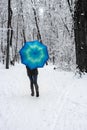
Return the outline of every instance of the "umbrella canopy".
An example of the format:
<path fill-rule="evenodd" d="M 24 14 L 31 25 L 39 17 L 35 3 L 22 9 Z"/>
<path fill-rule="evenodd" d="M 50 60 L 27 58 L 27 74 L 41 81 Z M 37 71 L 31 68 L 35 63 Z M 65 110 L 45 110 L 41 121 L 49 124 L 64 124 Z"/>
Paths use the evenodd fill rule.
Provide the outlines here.
<path fill-rule="evenodd" d="M 49 58 L 48 53 L 47 47 L 43 44 L 38 41 L 32 41 L 30 42 L 26 42 L 19 52 L 21 57 L 21 62 L 31 69 L 34 69 L 39 67 L 43 67 L 46 62 L 48 59 Z"/>

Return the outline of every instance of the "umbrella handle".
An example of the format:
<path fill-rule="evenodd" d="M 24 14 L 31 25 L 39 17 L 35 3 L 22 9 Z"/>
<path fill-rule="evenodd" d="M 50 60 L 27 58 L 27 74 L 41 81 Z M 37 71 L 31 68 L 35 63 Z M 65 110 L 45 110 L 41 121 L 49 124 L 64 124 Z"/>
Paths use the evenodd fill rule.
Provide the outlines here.
<path fill-rule="evenodd" d="M 46 62 L 46 65 L 48 65 L 48 62 Z"/>

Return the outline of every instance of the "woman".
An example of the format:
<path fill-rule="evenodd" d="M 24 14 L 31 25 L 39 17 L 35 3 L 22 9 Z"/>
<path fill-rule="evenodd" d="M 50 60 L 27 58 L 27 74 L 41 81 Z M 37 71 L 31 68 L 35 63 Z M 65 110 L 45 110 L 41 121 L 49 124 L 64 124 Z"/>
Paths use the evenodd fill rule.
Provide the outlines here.
<path fill-rule="evenodd" d="M 27 73 L 28 77 L 29 76 L 30 81 L 31 95 L 32 96 L 34 96 L 34 85 L 35 87 L 36 93 L 36 97 L 39 97 L 39 88 L 37 83 L 38 69 L 36 68 L 37 69 L 32 69 L 32 70 L 28 67 L 26 65 Z"/>

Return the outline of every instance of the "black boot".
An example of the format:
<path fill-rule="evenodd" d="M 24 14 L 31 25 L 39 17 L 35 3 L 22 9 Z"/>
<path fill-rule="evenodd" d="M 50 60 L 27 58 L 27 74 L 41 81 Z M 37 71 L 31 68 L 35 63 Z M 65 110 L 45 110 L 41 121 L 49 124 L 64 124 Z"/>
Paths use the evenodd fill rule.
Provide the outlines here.
<path fill-rule="evenodd" d="M 31 96 L 34 96 L 34 92 L 31 92 Z"/>
<path fill-rule="evenodd" d="M 39 93 L 40 92 L 36 91 L 36 97 L 39 97 Z"/>
<path fill-rule="evenodd" d="M 37 84 L 35 84 L 36 96 L 37 97 L 39 97 L 39 88 Z"/>

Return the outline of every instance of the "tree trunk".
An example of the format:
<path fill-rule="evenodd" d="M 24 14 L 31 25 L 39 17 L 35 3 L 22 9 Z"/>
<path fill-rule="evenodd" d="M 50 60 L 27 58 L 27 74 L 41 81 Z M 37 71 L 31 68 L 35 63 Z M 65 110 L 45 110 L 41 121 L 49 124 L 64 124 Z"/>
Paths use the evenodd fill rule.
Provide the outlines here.
<path fill-rule="evenodd" d="M 77 66 L 81 72 L 85 72 L 83 71 L 87 72 L 87 0 L 78 0 L 75 5 L 74 20 L 74 31 L 75 37 L 76 53 L 76 62 Z"/>
<path fill-rule="evenodd" d="M 37 30 L 37 38 L 42 44 L 42 40 L 39 27 L 38 24 L 37 15 L 36 10 L 33 6 L 32 8 L 34 13 L 35 22 Z M 33 0 L 31 0 L 32 5 L 35 5 L 36 2 Z"/>
<path fill-rule="evenodd" d="M 42 44 L 42 40 L 39 27 L 38 24 L 36 13 L 36 11 L 33 7 L 34 16 L 36 25 L 37 31 L 37 38 Z"/>
<path fill-rule="evenodd" d="M 9 49 L 10 43 L 9 41 L 10 37 L 9 39 L 10 35 L 10 29 L 9 31 L 10 23 L 10 2 L 12 1 L 8 0 L 8 17 L 7 30 L 8 30 L 7 33 L 7 48 L 6 61 L 6 69 L 9 69 Z"/>
<path fill-rule="evenodd" d="M 23 3 L 21 1 L 21 10 L 22 14 L 23 26 L 22 32 L 23 36 L 24 44 L 26 42 L 26 38 L 25 31 L 24 21 L 23 10 Z"/>

